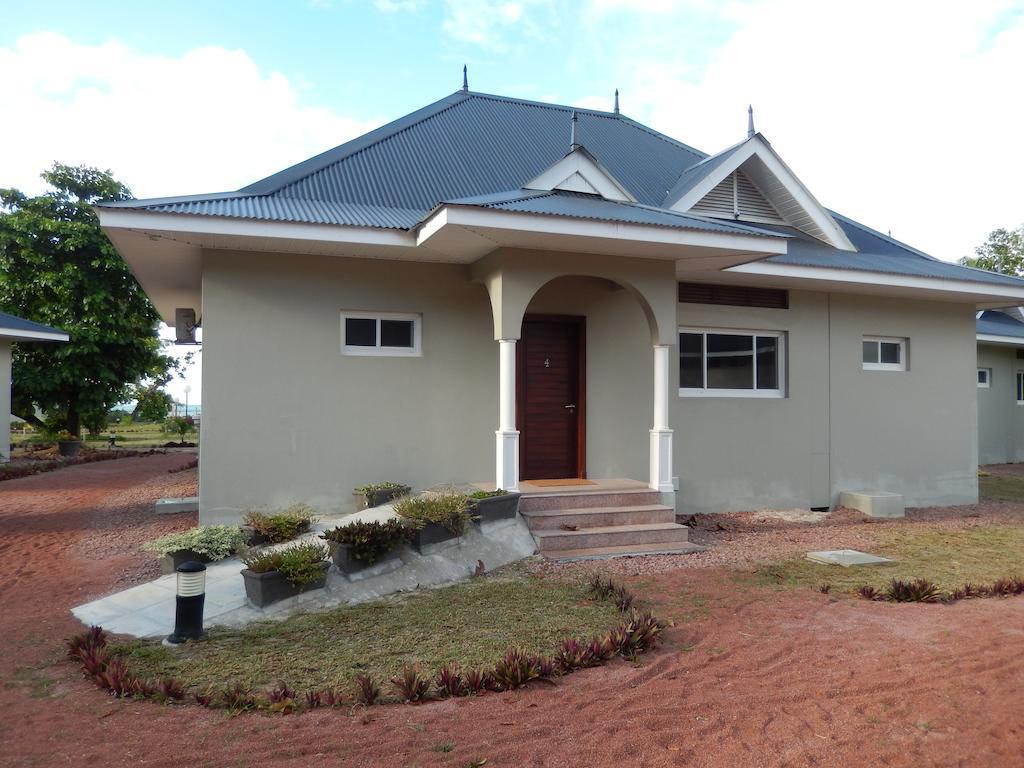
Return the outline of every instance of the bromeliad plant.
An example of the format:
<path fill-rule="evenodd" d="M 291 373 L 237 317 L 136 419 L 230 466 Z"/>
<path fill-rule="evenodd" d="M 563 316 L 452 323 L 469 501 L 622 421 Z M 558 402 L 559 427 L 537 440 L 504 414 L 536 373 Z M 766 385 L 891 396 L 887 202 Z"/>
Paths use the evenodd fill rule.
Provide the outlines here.
<path fill-rule="evenodd" d="M 306 530 L 315 519 L 312 509 L 302 504 L 296 504 L 278 513 L 266 513 L 258 511 L 248 511 L 243 518 L 245 524 L 271 544 L 285 542 L 293 539 L 300 533 Z"/>
<path fill-rule="evenodd" d="M 311 583 L 323 577 L 322 563 L 328 556 L 327 546 L 317 542 L 303 542 L 280 550 L 259 550 L 244 557 L 243 562 L 248 569 L 256 573 L 279 572 L 294 586 Z"/>
<path fill-rule="evenodd" d="M 183 532 L 167 534 L 143 545 L 144 550 L 163 556 L 178 551 L 187 550 L 206 557 L 211 561 L 221 560 L 241 550 L 244 546 L 244 535 L 238 526 L 214 525 L 212 526 L 198 526 Z"/>
<path fill-rule="evenodd" d="M 409 541 L 412 530 L 400 519 L 391 519 L 384 522 L 373 521 L 367 522 L 355 522 L 326 531 L 320 535 L 322 539 L 347 547 L 350 557 L 366 565 L 372 565 L 379 561 L 398 546 Z"/>
<path fill-rule="evenodd" d="M 949 603 L 965 599 L 995 597 L 1004 597 L 1024 594 L 1024 576 L 1014 576 L 1000 579 L 986 585 L 966 584 L 947 593 L 943 593 L 936 584 L 924 579 L 917 579 L 906 581 L 894 579 L 882 590 L 869 585 L 860 586 L 855 592 L 862 598 L 871 601 L 894 602 L 904 602 Z"/>
<path fill-rule="evenodd" d="M 509 491 L 502 489 L 495 489 L 497 490 L 486 491 L 482 490 L 471 493 L 470 498 L 474 500 L 480 500 L 504 496 L 508 495 Z"/>
<path fill-rule="evenodd" d="M 472 518 L 469 497 L 454 490 L 438 491 L 415 497 L 406 497 L 395 503 L 394 510 L 414 528 L 420 529 L 431 523 L 442 526 L 453 534 L 462 535 Z"/>

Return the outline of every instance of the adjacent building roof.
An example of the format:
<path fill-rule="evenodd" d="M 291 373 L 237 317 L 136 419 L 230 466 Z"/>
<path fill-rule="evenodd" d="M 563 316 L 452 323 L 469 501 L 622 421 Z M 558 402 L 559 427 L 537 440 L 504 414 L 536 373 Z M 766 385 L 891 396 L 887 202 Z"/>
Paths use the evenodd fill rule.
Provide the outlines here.
<path fill-rule="evenodd" d="M 711 156 L 619 114 L 460 91 L 347 143 L 234 192 L 99 204 L 106 208 L 274 222 L 308 223 L 395 230 L 414 230 L 442 203 L 605 221 L 651 224 L 668 227 L 789 238 L 787 254 L 770 257 L 770 264 L 822 267 L 1023 287 L 1024 280 L 942 262 L 837 214 L 831 215 L 858 251 L 840 250 L 791 227 L 747 224 L 667 210 L 750 140 Z M 614 202 L 595 195 L 523 190 L 523 186 L 566 156 L 570 148 L 573 113 L 578 117 L 576 140 L 637 203 Z"/>
<path fill-rule="evenodd" d="M 69 335 L 65 332 L 55 328 L 28 320 L 9 314 L 0 311 L 0 339 L 19 341 L 29 341 L 33 340 L 46 341 L 69 341 Z"/>
<path fill-rule="evenodd" d="M 1017 319 L 1003 312 L 996 310 L 989 310 L 980 313 L 976 321 L 977 333 L 979 337 L 985 336 L 994 337 L 1015 338 L 1020 339 L 1024 344 L 1024 323 Z"/>

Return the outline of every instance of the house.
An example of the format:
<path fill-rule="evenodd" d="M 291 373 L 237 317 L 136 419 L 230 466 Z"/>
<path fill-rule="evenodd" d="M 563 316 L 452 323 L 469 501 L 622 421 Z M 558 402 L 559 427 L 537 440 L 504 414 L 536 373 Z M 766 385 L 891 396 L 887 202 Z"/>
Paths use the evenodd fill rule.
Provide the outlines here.
<path fill-rule="evenodd" d="M 846 489 L 877 489 L 902 494 L 911 505 L 971 503 L 977 500 L 977 388 L 973 379 L 976 311 L 1024 302 L 1024 280 L 945 263 L 824 207 L 751 123 L 744 140 L 711 156 L 614 111 L 587 110 L 472 92 L 464 89 L 361 137 L 234 192 L 97 205 L 102 225 L 168 323 L 179 308 L 194 310 L 203 328 L 203 429 L 200 505 L 203 522 L 235 522 L 246 507 L 304 501 L 325 510 L 345 509 L 353 486 L 388 479 L 426 488 L 444 482 L 488 481 L 508 490 L 534 479 L 625 478 L 639 482 L 680 513 L 775 507 L 827 507 Z"/>
<path fill-rule="evenodd" d="M 56 341 L 65 342 L 69 340 L 68 334 L 57 329 L 17 317 L 0 311 L 0 413 L 8 414 L 8 422 L 4 429 L 9 429 L 11 409 L 12 357 L 12 342 Z M 4 438 L 0 442 L 0 464 L 10 460 L 10 441 L 5 430 Z"/>
<path fill-rule="evenodd" d="M 1000 310 L 979 311 L 976 318 L 977 344 L 977 384 L 979 463 L 986 464 L 1024 461 L 1024 406 L 1024 378 L 1024 314 L 1019 306 Z"/>

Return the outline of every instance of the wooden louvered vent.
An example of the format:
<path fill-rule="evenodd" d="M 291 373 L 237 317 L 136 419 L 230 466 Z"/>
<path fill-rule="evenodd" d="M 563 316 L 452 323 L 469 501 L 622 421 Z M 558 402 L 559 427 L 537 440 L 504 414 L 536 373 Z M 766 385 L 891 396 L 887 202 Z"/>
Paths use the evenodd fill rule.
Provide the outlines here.
<path fill-rule="evenodd" d="M 691 208 L 692 213 L 722 218 L 745 219 L 785 223 L 773 206 L 742 171 L 735 171 L 714 188 Z"/>
<path fill-rule="evenodd" d="M 788 291 L 783 289 L 773 289 L 715 284 L 689 283 L 679 282 L 678 287 L 679 302 L 688 303 L 722 305 L 778 309 L 788 309 Z"/>

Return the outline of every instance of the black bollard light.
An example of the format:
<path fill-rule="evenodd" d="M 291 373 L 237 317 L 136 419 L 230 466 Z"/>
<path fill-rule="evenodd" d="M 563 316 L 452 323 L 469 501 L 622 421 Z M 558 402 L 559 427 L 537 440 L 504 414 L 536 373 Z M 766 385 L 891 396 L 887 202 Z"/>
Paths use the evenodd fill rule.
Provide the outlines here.
<path fill-rule="evenodd" d="M 199 640 L 203 634 L 203 615 L 205 599 L 205 587 L 206 565 L 189 560 L 176 568 L 177 580 L 176 609 L 174 632 L 166 638 L 169 643 L 179 644 L 189 640 Z"/>

